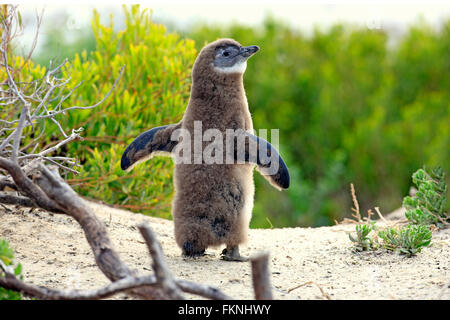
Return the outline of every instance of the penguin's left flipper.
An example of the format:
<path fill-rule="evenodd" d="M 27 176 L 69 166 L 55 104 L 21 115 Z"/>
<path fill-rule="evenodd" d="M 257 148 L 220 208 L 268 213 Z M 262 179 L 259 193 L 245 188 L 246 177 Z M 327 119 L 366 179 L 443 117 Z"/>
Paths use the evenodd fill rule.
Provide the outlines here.
<path fill-rule="evenodd" d="M 245 162 L 257 164 L 257 170 L 276 188 L 280 190 L 289 188 L 290 182 L 290 177 L 288 169 L 280 154 L 278 152 L 269 142 L 255 135 L 245 132 L 247 139 L 246 139 L 244 155 Z M 240 154 L 236 149 L 239 144 L 235 144 L 235 156 L 236 160 L 241 158 L 242 153 Z"/>
<path fill-rule="evenodd" d="M 141 134 L 127 147 L 122 156 L 121 161 L 121 166 L 122 170 L 129 170 L 138 163 L 146 160 L 157 154 L 164 153 L 169 155 L 177 144 L 177 140 L 171 140 L 172 133 L 177 129 L 181 128 L 181 121 L 180 123 L 153 128 Z"/>

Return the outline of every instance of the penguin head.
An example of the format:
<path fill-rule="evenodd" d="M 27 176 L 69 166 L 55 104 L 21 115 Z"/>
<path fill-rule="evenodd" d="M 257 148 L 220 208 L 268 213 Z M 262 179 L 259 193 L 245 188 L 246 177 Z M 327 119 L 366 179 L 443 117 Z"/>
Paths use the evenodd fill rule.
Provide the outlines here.
<path fill-rule="evenodd" d="M 198 56 L 194 65 L 193 72 L 194 79 L 197 77 L 204 77 L 208 75 L 212 76 L 217 75 L 221 76 L 226 75 L 241 75 L 245 72 L 247 60 L 260 49 L 258 46 L 252 46 L 244 47 L 239 43 L 232 39 L 220 39 L 207 45 L 203 48 Z"/>

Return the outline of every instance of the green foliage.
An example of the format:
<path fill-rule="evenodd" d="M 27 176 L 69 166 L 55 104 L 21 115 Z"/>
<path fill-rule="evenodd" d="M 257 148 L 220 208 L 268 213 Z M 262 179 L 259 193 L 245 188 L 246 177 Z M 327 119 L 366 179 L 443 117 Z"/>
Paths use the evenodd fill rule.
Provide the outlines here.
<path fill-rule="evenodd" d="M 8 241 L 0 239 L 0 260 L 7 266 L 15 266 L 13 261 L 14 255 L 13 250 L 9 246 Z M 21 300 L 21 295 L 20 293 L 2 288 L 0 288 L 0 300 Z M 14 268 L 14 273 L 17 277 L 21 279 L 23 278 L 21 274 L 22 270 L 21 264 L 19 262 Z M 0 277 L 5 277 L 4 273 L 0 270 Z"/>
<path fill-rule="evenodd" d="M 423 247 L 430 245 L 432 234 L 428 226 L 422 225 L 409 225 L 405 227 L 398 230 L 391 227 L 385 230 L 381 230 L 378 235 L 383 241 L 383 247 L 389 250 L 393 251 L 397 251 L 402 254 L 405 254 L 410 257 L 421 251 Z"/>
<path fill-rule="evenodd" d="M 444 222 L 450 218 L 446 211 L 446 198 L 447 186 L 445 182 L 445 174 L 441 167 L 432 169 L 430 173 L 425 169 L 419 169 L 412 175 L 412 179 L 418 190 L 415 196 L 412 197 L 408 196 L 404 198 L 403 205 L 407 210 L 406 215 L 407 219 L 412 223 L 422 225 L 435 224 L 440 227 L 442 227 Z"/>
<path fill-rule="evenodd" d="M 372 238 L 368 236 L 372 231 L 376 230 L 376 226 L 374 221 L 369 224 L 360 224 L 356 225 L 355 229 L 356 233 L 356 237 L 355 237 L 350 234 L 349 235 L 350 240 L 355 243 L 355 247 L 356 251 L 362 251 L 375 250 L 377 247 L 376 242 L 374 242 Z"/>

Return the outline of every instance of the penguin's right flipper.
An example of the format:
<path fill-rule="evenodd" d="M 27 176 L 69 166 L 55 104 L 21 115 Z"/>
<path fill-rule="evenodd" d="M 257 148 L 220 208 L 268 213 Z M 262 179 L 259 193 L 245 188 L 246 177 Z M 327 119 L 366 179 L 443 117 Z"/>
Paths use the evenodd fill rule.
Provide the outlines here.
<path fill-rule="evenodd" d="M 253 163 L 257 165 L 257 169 L 269 183 L 279 190 L 286 189 L 290 186 L 290 177 L 288 169 L 280 154 L 278 152 L 269 142 L 255 135 L 245 132 L 246 139 L 245 140 L 245 145 L 244 158 L 246 163 Z M 242 159 L 242 156 L 236 148 L 239 144 L 235 144 L 235 160 Z"/>
<path fill-rule="evenodd" d="M 174 130 L 181 128 L 181 121 L 180 123 L 153 128 L 141 134 L 127 147 L 122 156 L 121 161 L 121 166 L 122 170 L 129 170 L 138 163 L 146 160 L 157 154 L 164 153 L 170 154 L 179 141 L 171 141 L 171 136 Z"/>

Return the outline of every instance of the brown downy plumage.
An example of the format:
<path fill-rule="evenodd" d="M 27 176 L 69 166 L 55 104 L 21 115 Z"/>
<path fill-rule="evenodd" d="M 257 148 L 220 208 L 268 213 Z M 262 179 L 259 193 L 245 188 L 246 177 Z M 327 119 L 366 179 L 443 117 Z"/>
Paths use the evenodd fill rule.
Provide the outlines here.
<path fill-rule="evenodd" d="M 202 49 L 195 62 L 192 74 L 193 81 L 189 103 L 181 123 L 152 129 L 139 136 L 125 151 L 122 158 L 122 169 L 129 169 L 138 162 L 148 158 L 158 152 L 175 153 L 177 144 L 181 147 L 183 143 L 171 140 L 171 135 L 177 128 L 187 130 L 194 137 L 194 122 L 201 121 L 202 133 L 209 129 L 215 129 L 223 135 L 223 140 L 212 153 L 224 151 L 226 143 L 226 129 L 241 130 L 247 131 L 246 136 L 257 142 L 258 150 L 267 147 L 267 155 L 272 156 L 271 160 L 280 162 L 278 172 L 264 175 L 267 164 L 261 163 L 260 158 L 255 156 L 252 161 L 249 155 L 251 151 L 246 140 L 245 163 L 228 164 L 206 163 L 202 158 L 199 163 L 194 163 L 194 157 L 190 156 L 191 163 L 176 163 L 174 172 L 175 196 L 172 210 L 175 228 L 175 239 L 185 255 L 190 256 L 202 255 L 207 247 L 227 244 L 222 257 L 227 260 L 246 261 L 239 253 L 238 245 L 246 241 L 253 204 L 254 193 L 253 170 L 256 164 L 260 172 L 278 189 L 286 189 L 289 185 L 289 176 L 287 168 L 275 149 L 266 141 L 247 132 L 254 130 L 244 90 L 243 79 L 247 59 L 259 49 L 257 46 L 243 47 L 237 42 L 231 39 L 220 39 L 206 46 Z M 201 144 L 201 151 L 205 151 L 210 142 L 204 140 Z M 191 152 L 196 148 L 192 138 L 190 142 Z"/>

